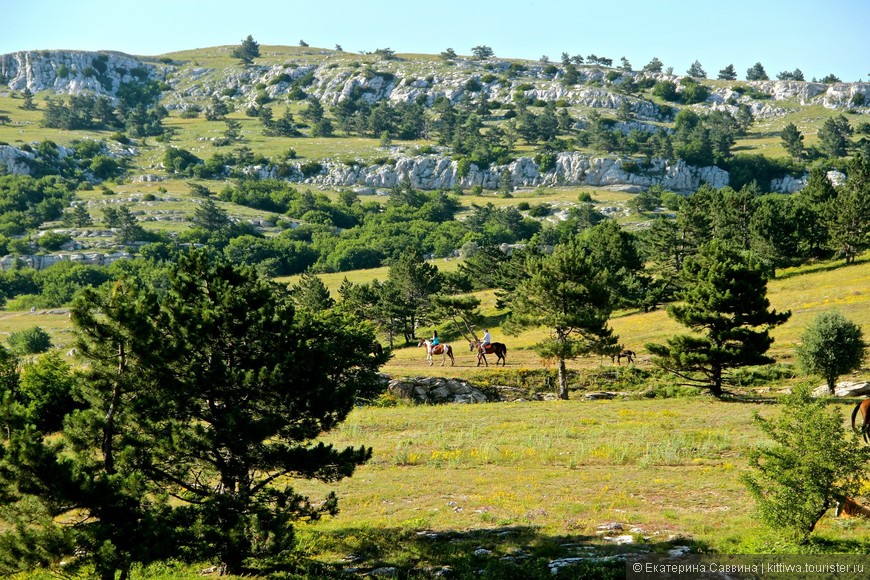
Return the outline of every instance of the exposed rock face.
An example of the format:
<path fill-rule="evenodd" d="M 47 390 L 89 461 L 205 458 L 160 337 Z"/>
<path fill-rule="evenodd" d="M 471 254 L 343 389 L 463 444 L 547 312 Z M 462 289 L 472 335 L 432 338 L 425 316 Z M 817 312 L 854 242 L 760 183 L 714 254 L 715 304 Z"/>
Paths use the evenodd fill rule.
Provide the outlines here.
<path fill-rule="evenodd" d="M 56 51 L 22 51 L 0 56 L 0 78 L 5 79 L 9 89 L 16 90 L 28 89 L 34 93 L 50 89 L 58 93 L 75 94 L 85 91 L 114 97 L 119 86 L 123 83 L 158 77 L 157 68 L 135 57 L 116 52 Z"/>
<path fill-rule="evenodd" d="M 756 81 L 749 84 L 758 89 L 769 94 L 775 101 L 796 100 L 802 105 L 807 105 L 819 103 L 827 108 L 838 109 L 848 108 L 853 106 L 852 100 L 854 95 L 859 94 L 863 95 L 868 103 L 870 100 L 870 83 L 840 83 L 826 84 L 814 82 L 784 81 Z"/>
<path fill-rule="evenodd" d="M 630 159 L 594 157 L 575 152 L 557 154 L 554 170 L 541 173 L 538 165 L 532 158 L 522 157 L 507 165 L 481 169 L 472 163 L 467 174 L 460 177 L 458 163 L 448 158 L 433 156 L 399 157 L 393 164 L 365 166 L 325 162 L 321 173 L 305 179 L 306 183 L 336 186 L 360 186 L 385 189 L 392 188 L 407 179 L 414 187 L 422 189 L 449 189 L 458 185 L 466 189 L 478 185 L 486 189 L 497 189 L 502 171 L 506 170 L 510 173 L 514 187 L 526 187 L 562 185 L 583 185 L 596 186 L 629 185 L 643 188 L 658 184 L 672 191 L 693 191 L 705 182 L 718 189 L 728 185 L 729 173 L 716 167 L 694 168 L 681 161 L 672 163 L 662 160 L 653 160 L 648 167 L 642 167 Z"/>
<path fill-rule="evenodd" d="M 31 171 L 30 163 L 34 161 L 35 157 L 33 154 L 9 145 L 0 145 L 0 167 L 5 167 L 8 173 L 18 175 L 30 175 Z"/>
<path fill-rule="evenodd" d="M 418 403 L 428 404 L 449 403 L 479 403 L 487 401 L 487 397 L 481 392 L 464 381 L 456 379 L 451 379 L 436 377 L 418 377 L 414 378 L 393 379 L 389 381 L 389 392 L 400 398 Z"/>
<path fill-rule="evenodd" d="M 864 381 L 844 381 L 836 384 L 835 389 L 834 396 L 841 397 L 848 397 L 865 396 L 870 395 L 870 382 Z M 814 389 L 812 394 L 817 397 L 830 395 L 830 392 L 826 384 Z"/>
<path fill-rule="evenodd" d="M 14 256 L 10 255 L 0 258 L 0 270 L 7 270 L 13 267 L 18 260 L 27 266 L 37 270 L 41 270 L 61 261 L 70 261 L 87 265 L 93 265 L 104 266 L 121 259 L 132 259 L 132 254 L 126 252 L 106 253 L 80 253 Z"/>

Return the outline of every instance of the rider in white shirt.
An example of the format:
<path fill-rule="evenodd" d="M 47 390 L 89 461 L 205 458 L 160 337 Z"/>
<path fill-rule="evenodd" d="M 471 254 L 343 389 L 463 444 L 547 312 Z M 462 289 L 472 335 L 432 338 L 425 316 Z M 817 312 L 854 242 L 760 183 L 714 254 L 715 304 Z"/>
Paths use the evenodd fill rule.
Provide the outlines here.
<path fill-rule="evenodd" d="M 480 348 L 482 352 L 485 352 L 485 347 L 491 343 L 491 336 L 488 330 L 485 330 L 484 333 Z"/>

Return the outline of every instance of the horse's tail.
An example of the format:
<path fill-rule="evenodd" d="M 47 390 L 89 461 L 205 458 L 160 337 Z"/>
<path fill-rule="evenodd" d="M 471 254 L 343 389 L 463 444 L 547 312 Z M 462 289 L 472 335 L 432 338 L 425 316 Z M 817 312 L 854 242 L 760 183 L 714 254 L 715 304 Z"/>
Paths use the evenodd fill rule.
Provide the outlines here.
<path fill-rule="evenodd" d="M 857 414 L 862 403 L 857 403 L 851 415 L 851 425 L 853 430 L 857 435 L 858 431 L 855 426 L 855 422 Z"/>
<path fill-rule="evenodd" d="M 455 361 L 453 353 L 452 347 L 453 346 L 448 344 L 447 346 L 446 344 L 446 351 L 448 355 L 451 360 L 451 365 L 453 365 Z"/>

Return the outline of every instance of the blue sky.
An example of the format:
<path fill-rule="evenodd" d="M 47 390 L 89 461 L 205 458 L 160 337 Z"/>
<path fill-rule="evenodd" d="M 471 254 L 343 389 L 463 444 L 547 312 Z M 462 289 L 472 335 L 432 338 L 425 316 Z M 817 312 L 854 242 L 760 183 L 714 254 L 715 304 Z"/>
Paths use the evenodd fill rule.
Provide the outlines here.
<path fill-rule="evenodd" d="M 870 25 L 870 0 L 730 0 L 722 3 L 699 0 L 478 0 L 283 0 L 240 1 L 236 0 L 0 0 L 0 54 L 21 50 L 48 49 L 114 50 L 141 55 L 155 55 L 180 50 L 238 43 L 250 33 L 261 44 L 297 45 L 301 38 L 314 47 L 332 48 L 338 43 L 348 52 L 389 48 L 401 53 L 437 53 L 451 46 L 458 54 L 469 54 L 472 46 L 487 45 L 500 57 L 537 59 L 544 55 L 557 61 L 562 53 L 610 57 L 616 65 L 624 55 L 638 69 L 655 56 L 681 74 L 697 59 L 711 78 L 731 63 L 741 79 L 754 63 L 761 62 L 772 79 L 778 72 L 800 68 L 807 80 L 833 73 L 845 81 L 870 80 L 870 53 L 867 42 Z"/>

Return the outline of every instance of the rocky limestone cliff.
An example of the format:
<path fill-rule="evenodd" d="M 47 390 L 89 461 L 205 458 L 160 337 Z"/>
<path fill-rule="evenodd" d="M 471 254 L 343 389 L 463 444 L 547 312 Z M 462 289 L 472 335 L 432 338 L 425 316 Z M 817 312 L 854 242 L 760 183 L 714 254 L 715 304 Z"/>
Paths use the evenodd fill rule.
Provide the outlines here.
<path fill-rule="evenodd" d="M 37 255 L 8 255 L 0 258 L 0 270 L 8 270 L 21 264 L 37 270 L 41 270 L 62 261 L 69 261 L 86 265 L 106 266 L 117 260 L 132 259 L 133 255 L 126 252 L 116 252 L 112 253 L 64 253 Z"/>
<path fill-rule="evenodd" d="M 114 97 L 120 84 L 159 77 L 163 72 L 136 57 L 116 52 L 58 51 L 22 51 L 0 56 L 0 78 L 9 89 L 22 91 L 26 88 L 35 93 L 48 90 L 64 94 L 75 94 L 87 92 Z"/>
<path fill-rule="evenodd" d="M 234 66 L 219 69 L 167 63 L 156 65 L 142 58 L 115 52 L 55 51 L 21 51 L 0 56 L 0 86 L 13 90 L 29 89 L 35 93 L 46 90 L 67 94 L 86 92 L 114 96 L 121 83 L 147 78 L 166 78 L 175 89 L 164 94 L 163 101 L 168 108 L 182 108 L 193 103 L 201 103 L 213 96 L 225 98 L 229 89 L 248 106 L 263 91 L 273 98 L 284 97 L 298 78 L 311 74 L 314 79 L 304 90 L 322 100 L 325 105 L 333 105 L 347 98 L 356 90 L 371 102 L 383 100 L 411 102 L 422 98 L 430 105 L 440 96 L 456 102 L 467 96 L 474 98 L 484 93 L 490 100 L 509 102 L 517 91 L 534 100 L 561 101 L 571 105 L 616 110 L 626 101 L 637 118 L 649 121 L 667 121 L 674 111 L 619 91 L 619 86 L 628 80 L 637 81 L 647 77 L 679 83 L 681 77 L 580 66 L 577 85 L 563 86 L 562 71 L 548 75 L 544 67 L 535 63 L 527 64 L 525 70 L 506 74 L 510 61 L 489 60 L 485 71 L 479 62 L 461 59 L 448 66 L 439 61 L 382 61 L 370 67 L 353 66 L 345 60 L 327 58 L 318 65 L 289 62 L 274 65 Z M 738 81 L 768 95 L 773 102 L 791 100 L 803 105 L 820 104 L 828 108 L 843 109 L 855 106 L 854 95 L 861 94 L 870 102 L 870 83 L 839 83 L 831 84 L 791 81 Z M 726 88 L 713 89 L 707 104 L 721 108 L 739 103 L 749 104 L 756 118 L 767 118 L 786 114 L 786 110 Z"/>
<path fill-rule="evenodd" d="M 416 188 L 428 190 L 480 186 L 486 189 L 497 189 L 502 172 L 509 171 L 514 188 L 565 185 L 612 186 L 627 186 L 636 191 L 656 185 L 678 192 L 694 191 L 705 182 L 718 189 L 728 185 L 729 177 L 727 172 L 716 167 L 695 168 L 681 161 L 673 162 L 655 159 L 647 166 L 630 159 L 597 157 L 575 152 L 557 154 L 554 169 L 542 172 L 533 158 L 522 157 L 507 165 L 498 165 L 483 169 L 472 163 L 466 175 L 459 175 L 459 164 L 452 159 L 438 156 L 397 157 L 394 163 L 371 165 L 341 163 L 327 160 L 322 163 L 323 168 L 318 174 L 305 178 L 298 167 L 289 180 L 321 185 L 346 187 L 357 186 L 378 189 L 390 189 L 407 180 Z M 277 167 L 252 167 L 260 178 L 277 178 Z"/>
<path fill-rule="evenodd" d="M 8 173 L 16 175 L 29 175 L 31 172 L 31 163 L 35 160 L 35 156 L 31 153 L 9 145 L 0 145 L 0 168 L 4 167 Z"/>

